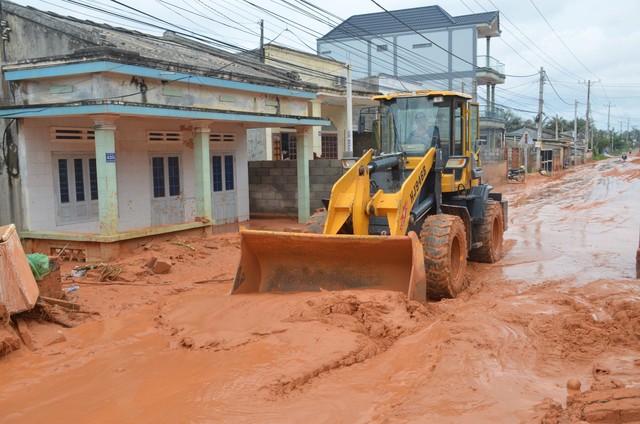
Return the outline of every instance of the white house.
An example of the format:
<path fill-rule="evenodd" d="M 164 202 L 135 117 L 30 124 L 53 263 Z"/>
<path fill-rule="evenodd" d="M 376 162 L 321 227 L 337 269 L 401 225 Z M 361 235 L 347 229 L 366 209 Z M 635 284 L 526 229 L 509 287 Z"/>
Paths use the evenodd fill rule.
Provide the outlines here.
<path fill-rule="evenodd" d="M 4 100 L 0 112 L 3 122 L 3 156 L 0 175 L 0 226 L 14 221 L 28 250 L 54 254 L 63 250 L 88 261 L 118 255 L 121 243 L 139 243 L 144 238 L 183 231 L 208 232 L 213 225 L 249 219 L 247 156 L 247 128 L 292 127 L 296 134 L 298 157 L 298 210 L 301 221 L 309 216 L 308 159 L 312 159 L 311 128 L 330 125 L 329 120 L 308 116 L 309 102 L 316 98 L 315 87 L 286 72 L 265 65 L 258 67 L 226 52 L 183 42 L 168 32 L 164 38 L 62 16 L 2 1 L 3 59 L 1 89 Z"/>

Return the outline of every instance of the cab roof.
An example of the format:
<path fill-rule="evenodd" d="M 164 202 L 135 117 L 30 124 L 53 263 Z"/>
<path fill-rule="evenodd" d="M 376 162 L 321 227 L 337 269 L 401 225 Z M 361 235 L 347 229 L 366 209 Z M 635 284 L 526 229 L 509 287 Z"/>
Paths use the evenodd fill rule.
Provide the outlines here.
<path fill-rule="evenodd" d="M 408 97 L 434 97 L 438 96 L 449 97 L 457 97 L 467 99 L 472 99 L 471 95 L 465 93 L 452 91 L 430 90 L 415 90 L 417 91 L 405 92 L 390 93 L 382 95 L 377 95 L 372 97 L 373 100 L 390 100 L 395 98 Z"/>

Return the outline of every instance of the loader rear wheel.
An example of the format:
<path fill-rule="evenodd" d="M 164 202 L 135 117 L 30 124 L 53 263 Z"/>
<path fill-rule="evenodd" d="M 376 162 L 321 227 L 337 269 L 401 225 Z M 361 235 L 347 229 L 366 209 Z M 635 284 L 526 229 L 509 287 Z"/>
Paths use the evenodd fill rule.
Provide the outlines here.
<path fill-rule="evenodd" d="M 465 229 L 462 220 L 456 216 L 444 214 L 428 216 L 423 225 L 420 237 L 424 253 L 424 260 L 427 283 L 427 298 L 434 300 L 439 300 L 443 298 L 455 298 L 464 288 L 467 261 L 466 257 L 467 251 L 467 245 Z"/>
<path fill-rule="evenodd" d="M 493 200 L 487 200 L 484 209 L 484 217 L 482 222 L 477 228 L 477 234 L 476 241 L 481 242 L 483 246 L 470 250 L 469 259 L 476 262 L 491 263 L 495 263 L 500 259 L 502 252 L 504 226 L 502 209 L 499 203 Z"/>

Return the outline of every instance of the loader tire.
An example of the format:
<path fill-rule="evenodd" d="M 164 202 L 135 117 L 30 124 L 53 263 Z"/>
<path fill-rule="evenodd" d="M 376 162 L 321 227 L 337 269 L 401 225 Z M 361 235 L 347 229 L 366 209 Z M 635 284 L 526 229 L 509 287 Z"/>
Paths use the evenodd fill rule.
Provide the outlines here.
<path fill-rule="evenodd" d="M 312 214 L 302 231 L 304 233 L 309 233 L 322 234 L 324 230 L 325 223 L 327 218 L 328 210 L 320 210 Z"/>
<path fill-rule="evenodd" d="M 477 232 L 476 241 L 482 243 L 482 246 L 471 250 L 469 254 L 469 259 L 475 262 L 494 263 L 498 261 L 502 256 L 502 252 L 504 225 L 502 209 L 499 203 L 493 200 L 487 200 L 484 209 L 484 216 L 482 222 L 477 228 Z"/>
<path fill-rule="evenodd" d="M 420 238 L 423 247 L 427 286 L 427 298 L 434 300 L 439 300 L 443 298 L 455 298 L 464 288 L 467 261 L 466 257 L 467 251 L 467 245 L 465 229 L 462 220 L 456 216 L 444 214 L 428 216 L 422 227 Z"/>

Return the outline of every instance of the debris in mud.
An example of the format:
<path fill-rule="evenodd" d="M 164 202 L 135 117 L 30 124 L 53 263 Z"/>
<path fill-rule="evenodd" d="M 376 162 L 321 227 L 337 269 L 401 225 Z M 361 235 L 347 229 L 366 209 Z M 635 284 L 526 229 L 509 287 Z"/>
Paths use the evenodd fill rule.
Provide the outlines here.
<path fill-rule="evenodd" d="M 171 269 L 172 265 L 170 261 L 166 259 L 159 259 L 155 257 L 152 257 L 147 264 L 147 268 L 154 274 L 164 274 L 168 273 Z"/>
<path fill-rule="evenodd" d="M 123 266 L 100 263 L 101 264 L 96 264 L 80 266 L 74 268 L 69 275 L 69 277 L 94 277 L 101 282 L 115 280 L 123 270 Z"/>
<path fill-rule="evenodd" d="M 0 227 L 0 303 L 3 303 L 6 311 L 10 316 L 25 311 L 30 310 L 35 305 L 39 292 L 38 286 L 26 256 L 19 238 L 14 224 L 4 226 Z"/>

